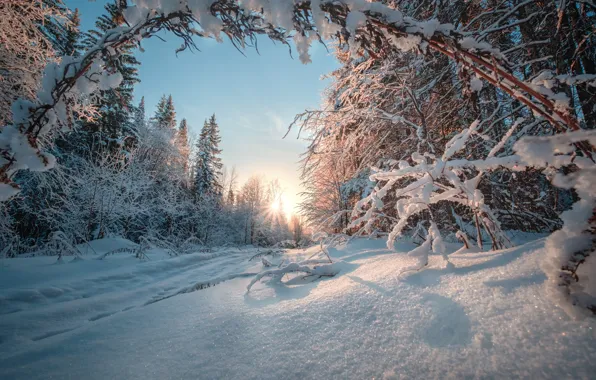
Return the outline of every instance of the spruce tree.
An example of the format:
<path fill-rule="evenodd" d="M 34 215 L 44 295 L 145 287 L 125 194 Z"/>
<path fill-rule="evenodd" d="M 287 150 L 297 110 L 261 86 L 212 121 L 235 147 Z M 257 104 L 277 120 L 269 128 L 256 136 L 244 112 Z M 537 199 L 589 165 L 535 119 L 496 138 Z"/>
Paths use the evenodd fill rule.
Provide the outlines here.
<path fill-rule="evenodd" d="M 51 42 L 52 46 L 55 50 L 57 55 L 62 56 L 66 55 L 71 56 L 79 56 L 83 47 L 80 43 L 81 34 L 79 30 L 80 24 L 80 16 L 78 8 L 71 12 L 65 4 L 59 0 L 43 0 L 42 2 L 44 7 L 57 10 L 64 15 L 68 22 L 57 18 L 47 17 L 38 27 L 47 39 Z"/>
<path fill-rule="evenodd" d="M 213 114 L 209 121 L 209 147 L 211 160 L 211 164 L 214 176 L 212 182 L 212 188 L 216 190 L 218 194 L 222 195 L 223 187 L 221 183 L 223 164 L 220 155 L 222 151 L 219 147 L 221 140 L 219 129 L 219 127 L 216 121 L 215 114 Z"/>
<path fill-rule="evenodd" d="M 145 108 L 145 101 L 144 96 L 143 96 L 140 101 L 138 106 L 135 109 L 133 120 L 133 123 L 137 129 L 138 128 L 144 125 L 146 121 Z"/>
<path fill-rule="evenodd" d="M 222 152 L 219 146 L 221 139 L 219 135 L 219 127 L 216 121 L 214 114 L 208 121 L 206 120 L 202 129 L 197 146 L 197 156 L 195 165 L 194 188 L 197 197 L 211 196 L 221 198 L 222 196 L 222 186 L 220 182 L 223 165 L 219 156 Z"/>
<path fill-rule="evenodd" d="M 132 122 L 130 128 L 130 136 L 126 139 L 125 146 L 129 149 L 137 145 L 139 138 L 139 131 L 146 126 L 145 102 L 144 95 L 140 101 L 138 106 L 134 108 L 132 118 Z"/>
<path fill-rule="evenodd" d="M 138 77 L 138 67 L 140 63 L 133 54 L 134 45 L 131 41 L 128 45 L 123 46 L 122 53 L 106 64 L 106 70 L 112 72 L 119 71 L 124 78 L 118 88 L 100 92 L 97 101 L 96 107 L 100 111 L 100 115 L 96 120 L 84 124 L 83 128 L 89 135 L 89 144 L 98 143 L 109 146 L 110 150 L 116 149 L 121 141 L 135 135 L 130 115 L 135 108 L 132 104 L 134 85 L 140 81 Z M 106 13 L 99 17 L 95 24 L 96 28 L 84 34 L 82 43 L 86 50 L 96 45 L 105 32 L 118 26 L 123 22 L 117 2 L 112 2 L 105 5 Z"/>
<path fill-rule="evenodd" d="M 163 124 L 163 118 L 164 116 L 167 99 L 165 93 L 160 99 L 157 105 L 156 106 L 155 114 L 154 115 L 151 119 L 152 125 L 156 126 L 156 127 L 161 129 L 161 128 Z"/>
<path fill-rule="evenodd" d="M 164 130 L 175 131 L 176 127 L 176 115 L 174 103 L 171 95 L 168 96 L 162 95 L 159 102 L 158 102 L 156 111 L 154 116 L 152 120 L 155 126 L 159 129 Z"/>
<path fill-rule="evenodd" d="M 69 55 L 75 57 L 79 57 L 83 48 L 81 43 L 80 22 L 80 16 L 78 8 L 70 15 L 71 27 L 66 30 L 64 37 L 64 42 L 62 46 L 61 51 L 64 55 Z"/>
<path fill-rule="evenodd" d="M 200 136 L 196 146 L 197 150 L 196 161 L 194 167 L 194 189 L 196 197 L 198 198 L 208 194 L 210 189 L 209 183 L 209 179 L 212 175 L 210 169 L 207 145 L 209 130 L 209 125 L 206 119 L 201 130 Z"/>
<path fill-rule="evenodd" d="M 46 6 L 63 10 L 69 22 L 68 24 L 56 20 L 46 19 L 43 24 L 39 26 L 40 29 L 52 43 L 57 55 L 79 57 L 84 48 L 81 42 L 82 34 L 80 31 L 80 16 L 78 8 L 69 13 L 67 8 L 61 1 L 51 0 L 47 0 L 43 2 Z M 68 152 L 77 151 L 84 143 L 82 135 L 78 130 L 67 136 L 63 135 L 57 136 L 55 142 L 55 155 L 60 158 Z"/>
<path fill-rule="evenodd" d="M 166 103 L 164 119 L 164 127 L 169 130 L 175 130 L 176 128 L 177 121 L 176 120 L 176 115 L 175 108 L 173 102 L 172 96 L 170 94 L 169 96 Z"/>

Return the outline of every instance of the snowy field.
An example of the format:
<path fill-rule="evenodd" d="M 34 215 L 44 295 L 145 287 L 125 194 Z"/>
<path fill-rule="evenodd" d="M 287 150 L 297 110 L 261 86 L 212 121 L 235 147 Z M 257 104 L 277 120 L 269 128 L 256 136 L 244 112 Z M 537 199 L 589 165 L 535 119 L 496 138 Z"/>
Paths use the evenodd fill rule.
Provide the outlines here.
<path fill-rule="evenodd" d="M 536 237 L 522 246 L 499 252 L 450 255 L 454 268 L 446 268 L 440 257 L 432 257 L 428 268 L 420 272 L 398 273 L 413 262 L 403 254 L 387 251 L 385 241 L 361 239 L 329 251 L 334 259 L 343 260 L 341 273 L 332 278 L 295 285 L 259 281 L 248 294 L 245 289 L 255 274 L 264 269 L 260 260 L 248 261 L 258 250 L 229 248 L 171 258 L 159 251 L 149 252 L 150 260 L 142 262 L 125 252 L 96 261 L 101 252 L 132 244 L 122 239 L 93 242 L 97 255 L 89 254 L 84 260 L 57 264 L 55 257 L 24 258 L 0 261 L 0 379 L 175 379 L 388 378 L 518 378 L 587 379 L 596 376 L 596 324 L 594 320 L 573 321 L 546 296 L 543 282 L 547 279 L 540 269 L 544 240 Z M 297 261 L 316 253 L 318 248 L 287 251 L 285 259 Z M 405 253 L 415 245 L 399 242 L 398 250 Z"/>

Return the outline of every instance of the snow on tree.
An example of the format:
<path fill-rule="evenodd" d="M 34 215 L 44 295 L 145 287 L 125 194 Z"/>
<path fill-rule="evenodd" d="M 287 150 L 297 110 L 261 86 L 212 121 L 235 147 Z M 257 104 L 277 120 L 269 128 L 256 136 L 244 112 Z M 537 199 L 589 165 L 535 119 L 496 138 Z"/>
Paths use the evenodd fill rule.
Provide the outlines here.
<path fill-rule="evenodd" d="M 133 99 L 134 85 L 140 81 L 138 77 L 138 67 L 140 63 L 133 54 L 134 43 L 128 42 L 120 47 L 118 55 L 106 61 L 105 69 L 122 75 L 122 79 L 116 88 L 102 89 L 93 96 L 93 103 L 98 111 L 98 115 L 92 120 L 84 122 L 80 129 L 86 132 L 89 139 L 94 140 L 86 143 L 90 145 L 98 141 L 113 150 L 118 150 L 124 143 L 128 146 L 134 144 L 135 133 L 130 117 L 134 110 Z M 106 13 L 100 16 L 95 23 L 96 28 L 84 33 L 81 43 L 84 49 L 90 49 L 97 46 L 103 35 L 113 29 L 123 25 L 123 21 L 120 16 L 120 10 L 117 2 L 110 2 L 105 5 Z"/>
<path fill-rule="evenodd" d="M 210 197 L 221 198 L 223 189 L 220 180 L 222 176 L 222 169 L 223 165 L 219 156 L 222 152 L 219 148 L 219 144 L 221 140 L 219 133 L 219 127 L 213 114 L 208 122 L 206 119 L 197 144 L 194 180 L 194 190 L 198 197 Z"/>
<path fill-rule="evenodd" d="M 253 176 L 243 185 L 239 192 L 238 201 L 239 208 L 241 208 L 244 214 L 244 228 L 245 244 L 255 244 L 261 229 L 263 214 L 263 210 L 267 201 L 266 196 L 266 192 L 264 182 L 260 177 Z"/>
<path fill-rule="evenodd" d="M 180 156 L 181 164 L 183 168 L 184 172 L 188 174 L 188 166 L 190 150 L 189 147 L 188 134 L 188 130 L 187 119 L 183 118 L 178 129 L 176 136 L 176 145 L 179 151 Z"/>
<path fill-rule="evenodd" d="M 44 69 L 49 62 L 55 62 L 57 58 L 51 35 L 47 31 L 47 27 L 62 28 L 68 31 L 77 27 L 70 22 L 68 9 L 59 1 L 48 2 L 40 0 L 12 0 L 0 2 L 0 68 L 0 124 L 4 125 L 11 121 L 11 104 L 19 98 L 33 100 L 39 88 Z"/>

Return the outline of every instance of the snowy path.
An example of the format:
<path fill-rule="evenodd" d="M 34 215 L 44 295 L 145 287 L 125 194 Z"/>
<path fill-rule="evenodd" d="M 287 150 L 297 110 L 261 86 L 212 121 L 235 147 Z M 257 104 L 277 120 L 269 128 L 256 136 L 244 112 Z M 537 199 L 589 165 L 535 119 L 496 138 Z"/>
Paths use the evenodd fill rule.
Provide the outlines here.
<path fill-rule="evenodd" d="M 200 253 L 170 258 L 162 252 L 152 255 L 153 261 L 141 262 L 126 253 L 108 257 L 100 261 L 94 256 L 87 256 L 86 260 L 56 264 L 56 257 L 44 257 L 10 260 L 0 265 L 0 337 L 0 357 L 7 351 L 13 353 L 20 344 L 29 341 L 39 341 L 83 327 L 107 317 L 139 307 L 171 295 L 198 282 L 215 283 L 225 278 L 243 274 L 247 268 L 256 264 L 247 260 L 256 251 L 231 249 L 207 253 Z M 255 273 L 261 267 L 257 265 L 257 269 L 248 274 Z"/>
<path fill-rule="evenodd" d="M 160 292 L 166 294 L 200 280 L 260 269 L 247 262 L 247 253 L 236 252 L 204 261 L 184 257 L 162 264 L 134 270 L 146 274 L 135 282 L 130 278 L 106 280 L 112 290 L 94 297 L 112 300 L 120 311 L 108 317 L 84 322 L 77 315 L 89 316 L 101 311 L 86 304 L 78 312 L 74 305 L 87 300 L 39 303 L 18 312 L 1 315 L 0 372 L 8 379 L 82 378 L 89 379 L 188 379 L 239 378 L 243 379 L 328 378 L 592 378 L 596 372 L 596 325 L 593 320 L 572 321 L 544 293 L 544 275 L 539 269 L 543 240 L 537 240 L 518 248 L 496 253 L 453 255 L 454 270 L 445 268 L 440 259 L 432 260 L 429 269 L 400 278 L 396 273 L 412 263 L 402 255 L 388 252 L 381 241 L 362 240 L 330 253 L 352 265 L 335 278 L 293 287 L 261 283 L 246 295 L 249 278 L 236 278 L 207 289 L 177 296 L 144 306 L 143 302 Z M 31 325 L 53 324 L 59 310 L 67 307 L 78 317 L 64 316 L 69 321 L 79 321 L 74 330 L 36 340 Z M 18 340 L 10 333 L 17 325 L 17 315 L 21 315 Z M 119 292 L 113 280 L 120 281 L 127 290 Z M 178 259 L 188 259 L 188 266 L 178 265 Z M 124 304 L 134 307 L 123 312 Z M 42 322 L 43 315 L 52 321 Z"/>

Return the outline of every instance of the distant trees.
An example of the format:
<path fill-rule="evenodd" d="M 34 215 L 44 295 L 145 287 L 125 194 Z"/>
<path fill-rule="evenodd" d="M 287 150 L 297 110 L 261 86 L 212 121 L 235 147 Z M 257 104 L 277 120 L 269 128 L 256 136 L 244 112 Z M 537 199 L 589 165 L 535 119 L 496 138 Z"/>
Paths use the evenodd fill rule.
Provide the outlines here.
<path fill-rule="evenodd" d="M 304 225 L 301 216 L 295 214 L 291 216 L 290 223 L 290 231 L 292 235 L 293 240 L 297 243 L 301 242 L 305 236 Z"/>
<path fill-rule="evenodd" d="M 178 126 L 175 104 L 171 95 L 162 97 L 153 116 L 148 121 L 144 96 L 135 107 L 132 96 L 139 63 L 131 52 L 132 44 L 119 45 L 119 55 L 105 59 L 103 70 L 122 78 L 114 88 L 100 88 L 88 96 L 74 99 L 85 103 L 88 111 L 77 114 L 79 108 L 72 108 L 73 113 L 86 118 L 69 120 L 72 131 L 49 136 L 48 144 L 56 143 L 50 150 L 60 164 L 58 169 L 48 173 L 22 171 L 12 178 L 21 187 L 23 196 L 0 205 L 0 242 L 3 247 L 11 241 L 12 254 L 38 249 L 51 242 L 56 232 L 74 244 L 108 236 L 118 235 L 137 241 L 142 237 L 165 240 L 173 243 L 195 236 L 205 244 L 244 243 L 243 209 L 238 207 L 236 197 L 237 174 L 234 170 L 227 180 L 223 179 L 219 127 L 214 114 L 205 124 L 196 151 L 190 146 L 189 125 L 184 117 Z M 95 29 L 82 34 L 78 30 L 78 11 L 71 12 L 58 0 L 23 2 L 15 1 L 0 4 L 3 16 L 0 22 L 1 52 L 0 67 L 3 102 L 0 106 L 0 114 L 6 123 L 10 117 L 9 106 L 19 97 L 33 98 L 41 79 L 41 70 L 59 55 L 80 56 L 83 49 L 91 49 L 100 44 L 104 34 L 124 22 L 117 2 L 106 4 L 106 13 L 97 20 Z M 188 165 L 193 157 L 200 158 L 206 165 Z M 265 244 L 276 239 L 259 240 Z"/>
<path fill-rule="evenodd" d="M 237 198 L 236 188 L 238 180 L 238 176 L 235 167 L 232 167 L 228 174 L 224 167 L 222 178 L 222 180 L 224 191 L 228 194 L 226 195 L 227 199 L 226 200 L 228 205 L 233 206 L 236 204 Z"/>
<path fill-rule="evenodd" d="M 145 107 L 145 98 L 146 97 L 142 96 L 138 106 L 134 108 L 133 114 L 133 118 L 132 122 L 135 127 L 144 126 L 147 122 Z"/>
<path fill-rule="evenodd" d="M 253 175 L 242 187 L 238 196 L 238 207 L 242 209 L 244 224 L 244 244 L 255 244 L 262 233 L 262 221 L 264 218 L 264 210 L 268 207 L 267 202 L 268 201 L 264 181 L 260 178 Z"/>
<path fill-rule="evenodd" d="M 148 122 L 145 117 L 145 103 L 143 98 L 129 115 L 136 134 L 136 143 L 127 150 L 113 151 L 98 144 L 93 146 L 89 154 L 76 150 L 61 149 L 59 157 L 61 165 L 55 170 L 44 173 L 22 172 L 17 179 L 22 188 L 23 196 L 11 200 L 0 210 L 4 213 L 0 227 L 0 245 L 11 243 L 13 255 L 41 248 L 52 243 L 56 233 L 73 245 L 110 236 L 121 236 L 137 242 L 145 238 L 174 248 L 190 238 L 195 238 L 206 245 L 238 244 L 271 245 L 290 238 L 286 217 L 280 209 L 272 212 L 271 201 L 282 192 L 280 185 L 275 181 L 268 183 L 257 177 L 251 178 L 236 196 L 237 174 L 234 168 L 229 172 L 222 170 L 219 146 L 220 140 L 216 119 L 212 116 L 205 124 L 203 141 L 199 146 L 203 148 L 201 157 L 208 159 L 211 180 L 204 193 L 198 193 L 190 179 L 189 160 L 202 152 L 197 149 L 191 149 L 188 136 L 189 124 L 184 117 L 176 130 L 165 129 L 154 120 Z"/>

